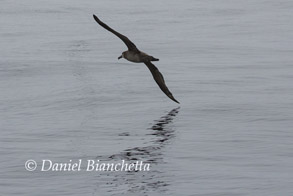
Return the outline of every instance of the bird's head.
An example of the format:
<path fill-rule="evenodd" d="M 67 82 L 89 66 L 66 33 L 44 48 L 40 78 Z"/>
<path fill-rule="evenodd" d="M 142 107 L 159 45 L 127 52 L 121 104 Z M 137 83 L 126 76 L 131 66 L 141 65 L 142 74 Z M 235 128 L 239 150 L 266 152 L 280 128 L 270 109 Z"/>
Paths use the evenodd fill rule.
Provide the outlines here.
<path fill-rule="evenodd" d="M 118 58 L 118 60 L 122 58 L 125 58 L 125 54 L 126 52 L 125 50 L 122 54 L 122 56 L 121 54 Z"/>

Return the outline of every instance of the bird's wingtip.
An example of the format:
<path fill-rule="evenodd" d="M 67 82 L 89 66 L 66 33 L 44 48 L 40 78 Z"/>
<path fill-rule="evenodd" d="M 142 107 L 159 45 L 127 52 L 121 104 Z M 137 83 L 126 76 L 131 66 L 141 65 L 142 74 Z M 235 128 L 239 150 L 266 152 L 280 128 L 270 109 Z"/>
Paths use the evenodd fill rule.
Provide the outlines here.
<path fill-rule="evenodd" d="M 180 102 L 176 100 L 173 96 L 169 97 L 175 102 L 179 104 L 180 104 Z"/>
<path fill-rule="evenodd" d="M 97 21 L 99 21 L 98 17 L 94 14 L 93 13 L 93 18 Z"/>

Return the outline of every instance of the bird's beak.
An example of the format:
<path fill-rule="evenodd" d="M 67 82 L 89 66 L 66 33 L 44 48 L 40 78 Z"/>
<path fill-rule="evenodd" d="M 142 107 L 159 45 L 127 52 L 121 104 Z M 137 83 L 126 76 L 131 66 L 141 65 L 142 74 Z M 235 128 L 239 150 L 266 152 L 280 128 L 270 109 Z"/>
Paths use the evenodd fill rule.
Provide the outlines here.
<path fill-rule="evenodd" d="M 122 58 L 122 55 L 118 57 L 118 60 Z"/>

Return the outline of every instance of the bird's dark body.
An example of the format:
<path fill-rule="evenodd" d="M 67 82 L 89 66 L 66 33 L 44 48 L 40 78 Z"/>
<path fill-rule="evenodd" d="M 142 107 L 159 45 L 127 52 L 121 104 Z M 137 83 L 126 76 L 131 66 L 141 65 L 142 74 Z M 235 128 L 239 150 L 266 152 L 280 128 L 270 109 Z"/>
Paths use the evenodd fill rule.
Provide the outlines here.
<path fill-rule="evenodd" d="M 139 52 L 130 51 L 126 51 L 122 53 L 122 57 L 132 62 L 139 63 L 144 62 L 155 61 L 159 61 L 159 59 L 154 58 L 154 57 L 147 54 L 143 52 L 139 51 Z"/>

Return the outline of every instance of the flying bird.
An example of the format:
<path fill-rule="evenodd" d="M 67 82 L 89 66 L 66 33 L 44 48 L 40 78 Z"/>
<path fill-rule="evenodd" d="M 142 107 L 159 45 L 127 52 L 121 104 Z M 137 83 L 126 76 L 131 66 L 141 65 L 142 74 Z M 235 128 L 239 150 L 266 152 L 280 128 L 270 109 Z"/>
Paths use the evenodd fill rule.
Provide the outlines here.
<path fill-rule="evenodd" d="M 121 39 L 126 45 L 128 49 L 128 50 L 121 53 L 123 54 L 117 58 L 119 59 L 124 58 L 128 60 L 129 61 L 137 63 L 143 63 L 148 67 L 152 74 L 154 79 L 162 91 L 172 100 L 178 103 L 179 103 L 174 97 L 167 87 L 164 80 L 163 76 L 158 69 L 152 62 L 153 61 L 158 61 L 160 60 L 143 52 L 138 49 L 133 42 L 130 41 L 127 37 L 123 35 L 111 28 L 100 20 L 97 16 L 93 15 L 94 18 L 96 22 L 107 30 L 111 32 Z"/>

